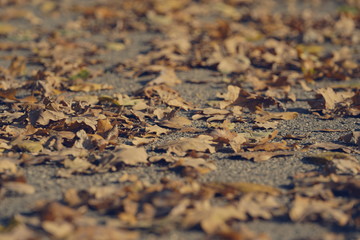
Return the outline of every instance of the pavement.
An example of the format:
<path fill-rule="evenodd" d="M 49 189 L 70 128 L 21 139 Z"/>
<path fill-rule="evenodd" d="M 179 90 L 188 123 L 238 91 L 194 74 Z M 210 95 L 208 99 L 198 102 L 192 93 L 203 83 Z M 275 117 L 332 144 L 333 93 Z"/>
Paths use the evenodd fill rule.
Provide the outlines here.
<path fill-rule="evenodd" d="M 96 95 L 126 94 L 131 96 L 147 82 L 155 78 L 157 74 L 145 74 L 133 77 L 129 74 L 133 69 L 122 69 L 121 65 L 127 61 L 136 59 L 139 54 L 145 54 L 152 49 L 151 41 L 166 36 L 163 32 L 150 29 L 142 32 L 142 27 L 135 24 L 134 29 L 120 31 L 122 23 L 130 28 L 132 19 L 113 22 L 111 17 L 105 17 L 108 13 L 104 10 L 104 17 L 99 17 L 95 22 L 90 9 L 87 16 L 85 10 L 78 11 L 77 9 L 99 5 L 104 6 L 113 6 L 106 1 L 63 1 L 59 4 L 55 1 L 0 1 L 0 43 L 0 67 L 8 68 L 14 56 L 24 56 L 31 60 L 35 51 L 30 42 L 43 42 L 44 47 L 50 41 L 55 33 L 60 34 L 63 29 L 67 40 L 86 45 L 105 46 L 110 42 L 125 42 L 121 50 L 104 50 L 86 55 L 89 61 L 100 61 L 91 66 L 92 71 L 100 70 L 104 72 L 88 81 L 114 86 L 112 90 L 98 90 L 90 93 Z M 62 201 L 65 191 L 72 188 L 79 190 L 97 186 L 122 186 L 118 179 L 127 174 L 137 176 L 139 180 L 153 184 L 159 183 L 162 178 L 182 180 L 182 176 L 176 172 L 167 170 L 160 163 L 143 166 L 126 166 L 117 171 L 85 174 L 75 174 L 67 178 L 59 178 L 56 173 L 64 167 L 51 161 L 35 165 L 27 165 L 19 167 L 23 173 L 27 182 L 35 188 L 35 194 L 12 194 L 4 196 L 0 199 L 0 223 L 6 227 L 13 217 L 19 215 L 31 215 L 40 201 Z M 245 182 L 263 184 L 286 190 L 291 189 L 294 185 L 294 176 L 313 171 L 321 171 L 323 167 L 304 161 L 304 157 L 325 151 L 320 149 L 311 149 L 307 151 L 296 151 L 290 156 L 281 156 L 262 162 L 249 161 L 235 156 L 228 148 L 208 155 L 208 161 L 212 161 L 217 166 L 216 170 L 200 176 L 196 180 L 203 183 L 216 182 Z M 298 100 L 284 103 L 287 111 L 299 113 L 297 118 L 280 122 L 277 127 L 278 135 L 274 140 L 281 141 L 285 135 L 306 135 L 301 141 L 301 146 L 308 146 L 315 143 L 326 142 L 339 143 L 338 138 L 352 131 L 360 131 L 359 117 L 342 116 L 328 119 L 324 119 L 312 113 L 307 101 L 316 97 L 313 91 L 304 91 L 300 85 L 294 85 L 292 91 Z M 338 239 L 342 236 L 346 239 L 360 239 L 359 227 L 341 227 L 325 221 L 291 221 L 287 218 L 281 217 L 268 220 L 258 219 L 234 223 L 234 228 L 238 229 L 244 226 L 257 233 L 264 233 L 272 239 Z M 207 67 L 196 67 L 192 66 L 184 70 L 179 67 L 176 73 L 182 83 L 173 87 L 185 100 L 195 104 L 198 109 L 208 107 L 209 102 L 217 100 L 216 93 L 226 93 L 231 76 Z M 316 14 L 320 16 L 336 17 L 340 7 L 346 5 L 347 1 L 305 1 L 299 4 L 295 14 Z M 196 228 L 189 230 L 175 229 L 161 234 L 140 230 L 140 239 L 207 239 L 207 235 L 201 230 Z M 197 133 L 175 131 L 162 136 L 154 143 L 146 146 L 148 152 L 158 156 L 160 152 L 152 151 L 158 145 L 184 137 L 193 137 Z M 233 124 L 236 132 L 253 132 L 254 122 L 247 121 L 253 113 L 245 111 L 242 121 Z M 26 81 L 32 72 L 44 66 L 28 62 L 25 75 L 17 77 L 17 81 Z M 344 83 L 330 79 L 323 79 L 309 86 L 314 89 Z M 289 6 L 287 1 L 274 1 L 274 13 L 282 14 Z M 194 120 L 191 126 L 200 129 L 206 129 L 208 125 L 205 120 Z M 13 33 L 1 34 L 3 22 L 16 27 Z M 347 45 L 354 53 L 355 62 L 359 64 L 359 47 L 350 43 Z M 75 61 L 78 53 L 74 50 L 74 55 L 60 49 L 58 54 Z M 31 47 L 4 49 L 4 43 L 24 44 Z M 343 44 L 324 43 L 328 52 L 346 45 Z M 88 215 L 97 219 L 105 219 L 110 217 L 91 210 Z M 67 92 L 62 94 L 68 98 L 89 94 L 80 92 Z M 203 16 L 206 21 L 212 23 L 219 16 Z M 353 78 L 346 81 L 346 84 L 359 84 L 359 78 Z M 100 29 L 107 24 L 119 24 L 113 29 Z M 191 118 L 193 112 L 180 111 L 180 115 Z M 353 152 L 352 156 L 360 161 L 360 152 Z M 26 11 L 17 16 L 10 11 Z M 93 29 L 93 32 L 84 33 L 82 28 Z M 297 143 L 297 140 L 288 140 L 288 144 Z M 229 3 L 241 1 L 213 1 Z M 90 25 L 79 27 L 79 22 Z M 275 107 L 268 111 L 280 112 Z M 328 128 L 335 131 L 323 131 Z M 324 238 L 333 234 L 333 238 Z M 253 43 L 262 45 L 261 41 Z M 205 3 L 210 1 L 195 1 Z M 359 32 L 359 26 L 355 27 Z M 84 19 L 89 18 L 88 22 Z"/>

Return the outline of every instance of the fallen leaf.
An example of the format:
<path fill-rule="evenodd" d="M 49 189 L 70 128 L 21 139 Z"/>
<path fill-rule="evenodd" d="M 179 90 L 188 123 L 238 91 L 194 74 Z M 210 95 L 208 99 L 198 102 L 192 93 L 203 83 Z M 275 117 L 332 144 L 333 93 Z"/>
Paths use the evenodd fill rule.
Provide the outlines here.
<path fill-rule="evenodd" d="M 70 88 L 68 89 L 74 92 L 88 92 L 102 90 L 106 90 L 113 89 L 113 86 L 112 86 L 108 84 L 104 84 L 85 82 L 83 82 L 81 83 L 67 87 Z"/>
<path fill-rule="evenodd" d="M 175 169 L 180 167 L 191 168 L 195 170 L 197 172 L 201 174 L 205 174 L 212 171 L 216 170 L 217 168 L 215 164 L 206 160 L 202 158 L 197 158 L 187 157 L 183 158 L 178 158 L 176 162 L 169 167 Z"/>
<path fill-rule="evenodd" d="M 0 35 L 7 35 L 13 33 L 15 30 L 16 32 L 16 27 L 10 24 L 0 23 Z"/>
<path fill-rule="evenodd" d="M 63 112 L 59 112 L 50 110 L 34 110 L 29 113 L 29 118 L 31 123 L 35 128 L 37 124 L 44 126 L 48 125 L 50 122 L 51 121 L 57 121 L 62 120 L 66 118 L 66 116 Z"/>
<path fill-rule="evenodd" d="M 339 140 L 341 140 L 347 143 L 351 143 L 357 145 L 360 150 L 360 131 L 354 131 L 350 133 L 343 136 L 341 136 Z"/>
<path fill-rule="evenodd" d="M 288 152 L 243 152 L 241 153 L 237 153 L 236 156 L 239 156 L 248 160 L 252 160 L 255 162 L 261 162 L 266 161 L 274 157 L 291 155 L 294 153 Z"/>
<path fill-rule="evenodd" d="M 146 84 L 150 86 L 154 85 L 165 84 L 169 86 L 174 86 L 181 83 L 182 82 L 176 75 L 174 69 L 168 68 L 166 68 L 166 67 L 162 69 L 159 76 L 153 80 L 152 80 Z"/>
<path fill-rule="evenodd" d="M 133 166 L 137 165 L 141 163 L 148 163 L 147 159 L 148 157 L 146 150 L 142 147 L 132 147 L 128 146 L 130 147 L 123 147 L 113 153 L 113 159 L 111 160 L 113 165 L 118 163 L 122 163 L 128 165 Z"/>
<path fill-rule="evenodd" d="M 281 193 L 282 192 L 278 189 L 274 187 L 267 185 L 253 183 L 243 182 L 237 182 L 223 183 L 212 182 L 208 183 L 205 183 L 204 185 L 219 194 L 221 194 L 225 196 L 231 194 L 237 196 L 235 195 L 246 193 L 267 193 L 273 195 L 277 195 Z"/>
<path fill-rule="evenodd" d="M 328 221 L 332 222 L 333 221 L 342 226 L 346 225 L 350 218 L 350 216 L 348 215 L 339 208 L 339 203 L 334 200 L 332 201 L 327 201 L 319 200 L 298 196 L 296 196 L 293 202 L 293 205 L 289 213 L 290 219 L 293 221 L 316 220 L 320 218 L 324 221 Z"/>
<path fill-rule="evenodd" d="M 360 171 L 360 162 L 354 157 L 348 154 L 343 153 L 325 152 L 327 153 L 322 153 L 305 157 L 305 161 L 306 160 L 312 163 L 319 164 L 327 166 L 327 170 L 331 172 L 334 172 L 338 174 L 344 174 L 357 175 Z"/>
<path fill-rule="evenodd" d="M 5 174 L 9 173 L 10 174 L 15 174 L 17 171 L 17 167 L 14 161 L 11 159 L 2 158 L 1 160 L 0 158 L 0 172 L 1 174 Z"/>
<path fill-rule="evenodd" d="M 272 113 L 264 111 L 260 111 L 256 117 L 255 116 L 255 121 L 259 123 L 263 123 L 267 122 L 271 120 L 290 120 L 295 119 L 298 115 L 298 113 L 296 112 L 288 112 Z"/>
<path fill-rule="evenodd" d="M 75 226 L 72 224 L 68 222 L 58 222 L 48 221 L 44 221 L 42 224 L 42 228 L 48 233 L 54 237 L 57 238 L 64 238 L 71 234 L 74 230 Z"/>
<path fill-rule="evenodd" d="M 278 142 L 269 142 L 259 145 L 258 145 L 251 149 L 251 150 L 258 151 L 270 151 L 287 150 L 291 148 L 287 146 L 287 142 L 283 140 L 284 141 Z"/>
<path fill-rule="evenodd" d="M 15 146 L 20 149 L 24 151 L 26 151 L 32 153 L 38 153 L 42 151 L 43 149 L 43 144 L 42 146 L 41 142 L 37 142 L 28 140 L 19 140 L 21 141 L 16 141 Z"/>
<path fill-rule="evenodd" d="M 182 129 L 184 126 L 191 125 L 191 121 L 187 118 L 182 116 L 176 116 L 169 119 L 164 120 L 160 122 L 159 123 L 160 126 L 166 127 L 174 129 Z"/>
<path fill-rule="evenodd" d="M 21 182 L 7 182 L 3 184 L 3 186 L 6 190 L 6 191 L 22 195 L 27 195 L 34 194 L 36 190 L 35 191 L 35 187 L 29 184 Z"/>
<path fill-rule="evenodd" d="M 169 129 L 163 128 L 157 125 L 150 125 L 152 126 L 148 126 L 144 129 L 149 133 L 154 133 L 158 136 L 160 136 L 160 135 L 169 133 L 170 131 Z"/>
<path fill-rule="evenodd" d="M 168 142 L 168 143 L 158 146 L 157 149 L 163 149 L 167 150 L 167 153 L 173 153 L 179 156 L 184 156 L 188 153 L 187 152 L 192 150 L 195 151 L 204 152 L 209 151 L 207 152 L 213 153 L 215 152 L 215 148 L 212 144 L 212 138 L 211 136 L 203 135 L 199 135 L 198 137 L 194 138 L 181 138 L 177 140 Z"/>
<path fill-rule="evenodd" d="M 349 147 L 343 145 L 330 142 L 318 142 L 320 143 L 316 143 L 309 146 L 312 148 L 316 148 L 328 150 L 335 151 L 342 151 L 346 153 L 351 153 L 353 152 L 358 153 L 360 152 L 356 150 Z"/>

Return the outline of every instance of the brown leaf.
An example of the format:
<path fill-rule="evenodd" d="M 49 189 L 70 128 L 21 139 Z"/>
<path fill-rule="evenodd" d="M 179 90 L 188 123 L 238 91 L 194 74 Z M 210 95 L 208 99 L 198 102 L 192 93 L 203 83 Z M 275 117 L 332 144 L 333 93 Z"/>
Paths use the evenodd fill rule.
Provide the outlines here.
<path fill-rule="evenodd" d="M 172 168 L 176 168 L 174 169 L 181 167 L 189 167 L 201 174 L 205 174 L 209 172 L 213 171 L 217 169 L 215 164 L 204 159 L 202 158 L 198 158 L 187 157 L 183 158 L 178 158 L 176 162 L 169 167 Z"/>
<path fill-rule="evenodd" d="M 237 98 L 232 104 L 233 105 L 239 105 L 239 106 L 248 108 L 250 111 L 254 112 L 258 110 L 261 110 L 270 106 L 277 106 L 280 108 L 284 108 L 280 102 L 274 98 L 272 97 L 263 96 L 252 93 L 250 93 L 242 89 L 241 89 L 239 94 Z"/>
<path fill-rule="evenodd" d="M 80 226 L 76 228 L 75 232 L 70 235 L 67 239 L 68 240 L 76 240 L 81 239 L 96 240 L 100 239 L 109 240 L 115 240 L 119 239 L 126 240 L 134 240 L 139 239 L 139 233 L 134 231 L 128 231 L 119 229 L 115 227 L 107 226 L 103 226 L 97 225 L 93 226 L 89 225 L 91 226 Z"/>
<path fill-rule="evenodd" d="M 352 148 L 338 144 L 330 142 L 320 142 L 318 143 L 313 144 L 309 147 L 314 148 L 316 148 L 328 150 L 335 151 L 342 151 L 346 153 L 351 153 L 353 152 L 358 153 L 360 152 Z"/>
<path fill-rule="evenodd" d="M 360 171 L 360 162 L 354 157 L 348 154 L 342 153 L 327 152 L 325 153 L 321 153 L 319 154 L 306 157 L 305 160 L 318 164 L 326 165 L 329 171 L 334 172 L 338 174 L 344 174 L 357 175 Z"/>
<path fill-rule="evenodd" d="M 13 33 L 15 30 L 16 32 L 16 27 L 10 24 L 0 23 L 0 35 L 7 35 Z"/>
<path fill-rule="evenodd" d="M 231 147 L 234 151 L 236 153 L 238 153 L 242 151 L 242 148 L 243 144 L 247 142 L 247 139 L 245 137 L 240 134 L 238 134 L 238 135 L 231 139 L 229 143 Z"/>
<path fill-rule="evenodd" d="M 165 84 L 169 86 L 174 86 L 181 83 L 182 82 L 176 75 L 174 69 L 168 68 L 163 68 L 161 71 L 159 76 L 153 80 L 152 80 L 146 84 L 150 86 L 154 85 Z"/>
<path fill-rule="evenodd" d="M 296 196 L 291 209 L 289 215 L 292 221 L 301 221 L 309 219 L 309 220 L 313 219 L 314 220 L 319 218 L 325 221 L 333 221 L 342 226 L 346 225 L 350 219 L 350 216 L 345 213 L 339 207 L 340 203 L 335 200 L 331 201 L 327 201 L 319 200 L 298 196 Z"/>
<path fill-rule="evenodd" d="M 71 221 L 80 216 L 80 212 L 77 211 L 69 207 L 63 205 L 57 202 L 50 202 L 52 203 L 47 203 L 45 206 L 40 209 L 40 214 L 42 222 L 43 221 Z"/>
<path fill-rule="evenodd" d="M 281 156 L 286 156 L 294 154 L 291 152 L 244 152 L 242 153 L 238 153 L 237 155 L 248 160 L 252 160 L 255 162 L 261 162 L 266 161 L 274 157 Z"/>
<path fill-rule="evenodd" d="M 163 84 L 158 85 L 150 86 L 143 88 L 142 90 L 146 97 L 150 98 L 157 97 L 163 102 L 168 105 L 174 107 L 178 107 L 185 110 L 188 110 L 193 108 L 191 104 L 186 102 L 179 94 L 179 93 L 167 86 Z"/>
<path fill-rule="evenodd" d="M 298 115 L 298 113 L 296 112 L 288 112 L 272 113 L 264 111 L 259 112 L 259 115 L 256 116 L 255 121 L 259 123 L 264 123 L 270 120 L 290 120 L 295 119 Z"/>
<path fill-rule="evenodd" d="M 161 121 L 159 124 L 161 126 L 162 126 L 174 129 L 181 129 L 185 126 L 187 125 L 191 125 L 191 121 L 187 118 L 182 116 L 175 116 L 170 119 Z"/>
<path fill-rule="evenodd" d="M 38 153 L 42 151 L 43 149 L 43 144 L 42 146 L 41 142 L 37 142 L 28 140 L 23 140 L 17 141 L 17 139 L 14 143 L 15 146 L 20 149 L 27 152 L 34 153 Z"/>
<path fill-rule="evenodd" d="M 114 157 L 112 160 L 112 164 L 119 163 L 123 163 L 127 165 L 133 166 L 137 165 L 141 163 L 148 163 L 147 159 L 148 157 L 146 150 L 142 147 L 123 147 L 113 153 Z"/>
<path fill-rule="evenodd" d="M 72 224 L 68 222 L 59 222 L 49 221 L 45 221 L 42 223 L 42 227 L 44 230 L 55 238 L 60 238 L 58 239 L 64 238 L 71 234 L 74 230 L 75 226 Z"/>
<path fill-rule="evenodd" d="M 83 82 L 78 84 L 70 86 L 69 85 L 69 89 L 74 92 L 86 92 L 102 90 L 106 90 L 113 89 L 113 86 L 112 86 L 108 84 L 104 84 L 85 82 Z"/>
<path fill-rule="evenodd" d="M 166 133 L 170 132 L 170 130 L 156 125 L 151 125 L 153 126 L 148 126 L 144 129 L 149 133 L 154 133 L 158 136 L 162 135 L 163 134 L 168 134 Z"/>
<path fill-rule="evenodd" d="M 97 123 L 97 132 L 100 133 L 104 133 L 112 129 L 113 127 L 111 123 L 108 118 L 104 118 L 106 119 L 99 119 Z"/>
<path fill-rule="evenodd" d="M 76 116 L 72 117 L 67 117 L 65 120 L 65 122 L 68 127 L 68 128 L 78 130 L 76 129 L 83 128 L 88 128 L 92 130 L 92 131 L 96 131 L 98 121 L 96 117 L 89 117 Z"/>
<path fill-rule="evenodd" d="M 258 145 L 251 149 L 251 150 L 258 151 L 270 151 L 287 150 L 291 148 L 287 146 L 287 142 L 285 141 L 281 141 L 283 142 L 269 142 L 259 145 Z"/>
<path fill-rule="evenodd" d="M 340 137 L 340 141 L 341 140 L 347 143 L 351 143 L 357 145 L 360 150 L 360 131 L 354 131 L 350 133 Z"/>
<path fill-rule="evenodd" d="M 201 228 L 208 234 L 213 234 L 221 230 L 228 229 L 226 222 L 232 219 L 242 220 L 246 220 L 246 214 L 243 212 L 237 211 L 236 207 L 231 205 L 219 207 L 215 207 L 204 209 L 189 211 L 182 222 L 183 227 L 188 228 L 192 227 L 200 223 Z"/>
<path fill-rule="evenodd" d="M 312 109 L 317 110 L 327 109 L 331 110 L 335 109 L 337 103 L 339 103 L 343 101 L 348 98 L 351 98 L 354 94 L 350 92 L 341 92 L 335 93 L 335 91 L 331 88 L 321 88 L 315 91 L 317 93 L 315 97 L 315 100 L 312 100 L 308 101 L 308 102 Z"/>
<path fill-rule="evenodd" d="M 14 193 L 23 195 L 34 194 L 36 190 L 35 191 L 35 187 L 29 184 L 21 182 L 7 182 L 3 184 L 3 188 L 4 187 L 6 191 Z"/>
<path fill-rule="evenodd" d="M 271 122 L 267 122 L 255 124 L 253 127 L 253 129 L 275 129 L 279 123 L 278 121 L 275 121 Z"/>
<path fill-rule="evenodd" d="M 29 118 L 32 125 L 35 126 L 38 124 L 44 126 L 48 125 L 50 121 L 57 121 L 62 120 L 66 118 L 66 115 L 62 112 L 58 112 L 50 110 L 34 110 L 29 113 Z"/>
<path fill-rule="evenodd" d="M 155 141 L 158 138 L 146 138 L 134 137 L 134 139 L 132 141 L 133 144 L 138 147 L 141 146 L 146 145 Z"/>
<path fill-rule="evenodd" d="M 181 138 L 177 140 L 171 141 L 165 144 L 161 145 L 156 148 L 160 149 L 164 149 L 167 150 L 167 153 L 174 153 L 179 156 L 184 156 L 188 153 L 187 152 L 192 150 L 195 151 L 204 152 L 209 151 L 207 152 L 213 153 L 215 152 L 215 148 L 212 144 L 212 138 L 211 136 L 203 135 L 199 135 L 198 137 L 194 138 Z"/>
<path fill-rule="evenodd" d="M 277 195 L 281 193 L 282 192 L 278 189 L 268 185 L 256 184 L 257 183 L 239 182 L 221 183 L 213 182 L 209 182 L 211 183 L 207 183 L 203 184 L 207 187 L 208 187 L 217 193 L 225 196 L 230 194 L 235 195 L 246 193 L 267 193 L 273 195 Z"/>
<path fill-rule="evenodd" d="M 14 161 L 11 159 L 2 158 L 1 160 L 0 158 L 0 172 L 1 174 L 5 174 L 9 173 L 10 174 L 15 174 L 17 171 L 17 167 Z"/>
<path fill-rule="evenodd" d="M 237 56 L 235 57 L 225 57 L 221 60 L 220 61 L 217 67 L 217 70 L 223 73 L 227 74 L 237 72 L 235 73 L 243 72 L 249 68 L 251 62 L 250 61 L 246 56 Z"/>
<path fill-rule="evenodd" d="M 24 239 L 28 240 L 33 239 L 41 239 L 41 236 L 29 227 L 27 226 L 23 223 L 20 223 L 15 226 L 14 226 L 8 231 L 3 232 L 2 230 L 0 233 L 0 238 L 4 240 L 20 240 Z"/>
<path fill-rule="evenodd" d="M 230 85 L 227 88 L 227 93 L 222 93 L 224 94 L 218 93 L 217 92 L 216 97 L 224 99 L 224 101 L 220 103 L 220 108 L 223 109 L 235 102 L 239 95 L 241 90 L 242 89 L 236 86 Z"/>

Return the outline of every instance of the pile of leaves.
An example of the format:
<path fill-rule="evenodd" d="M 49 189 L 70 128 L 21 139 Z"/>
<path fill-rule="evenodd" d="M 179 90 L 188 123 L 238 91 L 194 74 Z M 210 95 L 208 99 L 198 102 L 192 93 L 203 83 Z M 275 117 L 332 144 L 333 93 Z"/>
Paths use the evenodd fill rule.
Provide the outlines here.
<path fill-rule="evenodd" d="M 111 172 L 124 172 L 115 185 L 82 189 L 64 189 L 62 201 L 38 201 L 30 216 L 16 215 L 0 227 L 0 239 L 36 239 L 44 237 L 55 239 L 136 239 L 147 233 L 166 234 L 175 229 L 185 231 L 197 229 L 209 236 L 227 239 L 271 239 L 265 234 L 257 234 L 238 224 L 260 219 L 299 222 L 315 222 L 327 225 L 360 229 L 360 162 L 360 132 L 353 129 L 332 142 L 305 143 L 306 135 L 285 135 L 277 128 L 285 121 L 291 121 L 299 117 L 299 112 L 287 110 L 287 105 L 307 101 L 310 108 L 304 110 L 323 121 L 341 117 L 357 119 L 360 115 L 360 95 L 359 84 L 350 85 L 351 80 L 360 78 L 359 59 L 354 50 L 360 40 L 360 6 L 354 1 L 342 1 L 344 7 L 329 15 L 312 16 L 308 10 L 296 11 L 296 1 L 289 3 L 287 11 L 274 14 L 271 9 L 272 2 L 224 0 L 179 1 L 141 0 L 107 2 L 93 1 L 86 3 L 47 1 L 1 1 L 0 28 L 0 53 L 8 53 L 0 57 L 0 191 L 0 199 L 36 194 L 36 188 L 25 178 L 27 168 L 32 165 L 46 165 L 56 167 L 56 178 L 71 178 L 75 175 L 90 175 Z M 300 173 L 292 177 L 292 187 L 281 189 L 266 185 L 243 182 L 202 181 L 203 176 L 217 170 L 214 155 L 220 152 L 228 154 L 226 160 L 239 159 L 259 163 L 280 156 L 298 156 L 298 152 L 307 153 L 304 162 L 319 165 L 319 171 Z M 208 79 L 180 79 L 180 73 L 204 68 L 221 79 L 219 85 L 224 87 L 216 93 L 213 99 L 203 99 L 204 105 L 180 95 L 182 84 L 209 85 Z M 147 182 L 125 172 L 129 167 L 146 168 L 153 165 L 161 166 L 162 171 L 173 171 L 180 177 L 176 179 L 164 178 L 155 183 Z M 110 63 L 103 59 L 114 53 L 119 54 L 132 48 L 132 34 L 145 34 L 152 36 L 146 50 L 129 58 Z M 115 75 L 124 86 L 146 79 L 142 86 L 131 92 L 121 91 L 106 80 L 109 73 Z M 244 123 L 250 124 L 251 129 L 239 128 Z M 311 97 L 305 100 L 299 92 Z"/>

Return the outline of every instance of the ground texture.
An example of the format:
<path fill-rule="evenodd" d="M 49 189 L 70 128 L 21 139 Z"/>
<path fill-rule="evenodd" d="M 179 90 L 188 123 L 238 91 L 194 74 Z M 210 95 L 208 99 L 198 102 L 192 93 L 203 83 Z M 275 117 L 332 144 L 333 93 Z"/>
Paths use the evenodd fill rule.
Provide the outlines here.
<path fill-rule="evenodd" d="M 0 239 L 110 239 L 329 239 L 360 239 L 360 67 L 360 3 L 356 0 L 333 1 L 183 0 L 82 1 L 18 0 L 1 0 L 0 8 Z"/>

